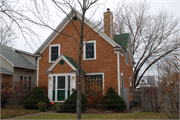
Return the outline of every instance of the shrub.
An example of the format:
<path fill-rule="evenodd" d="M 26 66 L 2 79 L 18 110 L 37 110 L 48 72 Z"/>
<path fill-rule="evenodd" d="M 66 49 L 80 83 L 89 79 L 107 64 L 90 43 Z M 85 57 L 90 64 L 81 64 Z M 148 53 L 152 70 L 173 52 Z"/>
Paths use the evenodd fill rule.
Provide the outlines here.
<path fill-rule="evenodd" d="M 12 82 L 8 80 L 7 81 L 3 80 L 5 81 L 2 81 L 1 88 L 1 107 L 5 107 L 5 105 L 7 102 L 9 98 L 12 94 L 14 92 L 12 88 Z"/>
<path fill-rule="evenodd" d="M 47 104 L 44 102 L 38 102 L 37 105 L 40 111 L 45 112 L 47 108 Z"/>
<path fill-rule="evenodd" d="M 63 112 L 64 110 L 64 105 L 61 103 L 57 103 L 53 106 L 53 110 L 56 110 L 56 112 Z"/>
<path fill-rule="evenodd" d="M 42 89 L 38 87 L 35 87 L 33 91 L 30 93 L 28 97 L 24 103 L 24 105 L 22 105 L 26 108 L 31 109 L 36 109 L 39 107 L 36 106 L 38 102 L 44 102 L 49 106 L 50 105 L 48 96 L 44 93 Z"/>
<path fill-rule="evenodd" d="M 76 89 L 68 99 L 65 99 L 67 100 L 63 103 L 64 107 L 64 111 L 68 111 L 66 112 L 71 111 L 76 111 L 77 99 L 77 91 Z M 81 111 L 85 110 L 87 106 L 87 100 L 83 94 L 82 93 L 81 91 Z"/>
<path fill-rule="evenodd" d="M 115 91 L 112 87 L 110 87 L 107 92 L 106 94 L 102 99 L 101 105 L 107 109 L 112 110 L 119 111 L 123 111 L 127 107 L 125 102 L 124 101 Z"/>

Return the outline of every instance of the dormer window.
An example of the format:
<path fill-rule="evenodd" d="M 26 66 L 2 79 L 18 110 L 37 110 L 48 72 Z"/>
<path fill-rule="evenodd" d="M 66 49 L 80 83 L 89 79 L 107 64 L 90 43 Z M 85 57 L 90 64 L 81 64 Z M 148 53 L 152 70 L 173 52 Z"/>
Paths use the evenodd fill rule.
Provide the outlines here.
<path fill-rule="evenodd" d="M 126 53 L 126 64 L 129 65 L 129 53 L 127 48 Z"/>
<path fill-rule="evenodd" d="M 95 60 L 96 58 L 96 41 L 89 41 L 86 43 L 87 42 L 83 42 L 87 44 L 84 45 L 84 53 L 83 51 L 84 55 L 84 60 Z"/>
<path fill-rule="evenodd" d="M 49 48 L 49 62 L 54 62 L 60 55 L 60 44 L 56 44 L 54 45 L 50 45 Z"/>

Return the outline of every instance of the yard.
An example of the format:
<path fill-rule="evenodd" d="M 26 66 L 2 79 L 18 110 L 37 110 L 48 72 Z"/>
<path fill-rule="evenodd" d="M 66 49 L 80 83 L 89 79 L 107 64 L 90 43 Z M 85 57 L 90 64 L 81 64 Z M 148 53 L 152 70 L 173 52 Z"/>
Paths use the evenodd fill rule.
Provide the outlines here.
<path fill-rule="evenodd" d="M 137 113 L 117 113 L 111 114 L 113 113 L 107 114 L 82 114 L 82 119 L 166 119 L 166 117 L 165 115 L 161 113 L 145 112 L 141 112 Z M 37 110 L 29 110 L 22 107 L 4 107 L 6 108 L 1 108 L 1 117 L 2 119 L 14 117 L 19 116 L 26 115 L 40 112 Z M 34 115 L 26 117 L 20 118 L 21 119 L 76 119 L 76 114 L 74 113 L 56 113 L 55 111 L 51 111 L 51 113 L 49 112 L 42 112 L 42 114 Z"/>
<path fill-rule="evenodd" d="M 4 119 L 18 116 L 31 114 L 40 112 L 37 110 L 29 110 L 22 107 L 4 107 L 6 108 L 1 108 L 1 119 Z"/>
<path fill-rule="evenodd" d="M 145 112 L 141 112 L 137 113 L 128 113 L 112 114 L 82 114 L 82 119 L 166 119 L 165 115 L 161 114 L 161 113 Z M 58 113 L 60 114 L 56 113 L 47 113 L 49 114 L 44 114 L 32 116 L 21 118 L 22 119 L 76 119 L 76 114 L 68 114 Z"/>

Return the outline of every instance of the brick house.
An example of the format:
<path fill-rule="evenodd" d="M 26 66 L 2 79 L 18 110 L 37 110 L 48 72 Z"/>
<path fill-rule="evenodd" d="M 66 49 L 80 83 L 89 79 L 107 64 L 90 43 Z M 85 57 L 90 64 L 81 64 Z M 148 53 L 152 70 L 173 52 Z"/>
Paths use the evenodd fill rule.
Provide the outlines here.
<path fill-rule="evenodd" d="M 90 30 L 85 37 L 83 42 L 89 41 L 83 46 L 82 63 L 82 73 L 81 81 L 82 87 L 82 92 L 89 93 L 88 88 L 92 87 L 92 81 L 96 80 L 96 84 L 102 88 L 102 94 L 105 94 L 109 87 L 114 88 L 117 93 L 121 96 L 120 90 L 123 88 L 128 88 L 129 92 L 129 101 L 133 100 L 133 86 L 133 67 L 134 61 L 131 48 L 131 38 L 129 33 L 122 34 L 118 35 L 113 35 L 113 28 L 112 13 L 108 10 L 104 14 L 105 19 L 104 20 L 105 27 L 104 32 L 98 33 L 99 29 L 97 27 L 92 30 L 91 29 L 95 26 L 85 18 L 84 31 Z M 77 86 L 77 81 L 78 59 L 79 49 L 78 45 L 75 40 L 70 37 L 63 35 L 53 31 L 49 37 L 46 40 L 38 49 L 34 54 L 37 56 L 37 86 L 46 89 L 50 101 L 59 102 L 63 102 L 70 95 Z M 78 38 L 78 34 L 70 21 L 69 17 L 65 17 L 61 23 L 57 26 L 56 31 L 73 36 L 73 37 Z M 80 30 L 80 25 L 79 20 L 82 16 L 78 11 L 72 10 L 68 15 L 71 19 L 76 27 Z M 94 34 L 95 36 L 91 38 Z"/>

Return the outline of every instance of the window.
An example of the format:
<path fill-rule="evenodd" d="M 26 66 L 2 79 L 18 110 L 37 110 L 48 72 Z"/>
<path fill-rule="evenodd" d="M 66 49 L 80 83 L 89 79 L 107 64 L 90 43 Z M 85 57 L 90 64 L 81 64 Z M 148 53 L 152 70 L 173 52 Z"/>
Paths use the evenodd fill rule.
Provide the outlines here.
<path fill-rule="evenodd" d="M 124 88 L 124 84 L 123 77 L 123 73 L 121 73 L 121 88 Z"/>
<path fill-rule="evenodd" d="M 84 45 L 84 60 L 95 60 L 96 58 L 96 41 L 91 41 L 87 42 L 88 43 L 85 42 L 83 43 L 87 43 Z"/>
<path fill-rule="evenodd" d="M 103 75 L 101 74 L 97 75 L 99 74 L 95 75 L 87 75 L 84 77 L 83 84 L 83 90 L 84 94 L 85 94 L 88 95 L 86 94 L 91 95 L 89 94 L 94 95 L 103 94 Z"/>
<path fill-rule="evenodd" d="M 126 64 L 129 65 L 129 53 L 127 48 L 126 53 Z"/>
<path fill-rule="evenodd" d="M 129 81 L 130 79 L 130 94 L 132 94 L 132 81 L 130 76 Z"/>
<path fill-rule="evenodd" d="M 61 75 L 63 76 L 59 75 L 52 76 L 53 79 L 52 84 L 52 100 L 55 101 L 60 101 L 62 102 L 66 100 L 70 95 L 70 75 Z"/>
<path fill-rule="evenodd" d="M 60 44 L 55 44 L 57 45 L 50 45 L 49 48 L 49 62 L 52 62 L 56 60 L 60 55 Z"/>
<path fill-rule="evenodd" d="M 20 83 L 21 89 L 30 90 L 31 88 L 31 78 L 32 77 L 28 76 L 23 75 L 25 76 L 20 76 Z"/>
<path fill-rule="evenodd" d="M 78 18 L 75 16 L 74 18 L 73 16 L 73 21 L 77 21 Z"/>
<path fill-rule="evenodd" d="M 64 60 L 60 60 L 60 65 L 64 65 Z"/>

